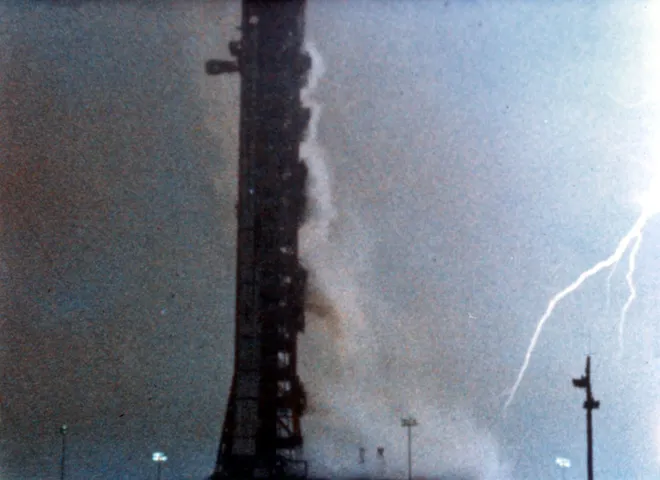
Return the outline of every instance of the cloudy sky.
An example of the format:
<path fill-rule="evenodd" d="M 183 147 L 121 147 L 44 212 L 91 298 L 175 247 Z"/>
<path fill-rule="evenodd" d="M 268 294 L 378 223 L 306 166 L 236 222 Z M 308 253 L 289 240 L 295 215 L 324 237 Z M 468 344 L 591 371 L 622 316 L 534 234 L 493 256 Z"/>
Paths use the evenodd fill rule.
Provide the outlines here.
<path fill-rule="evenodd" d="M 574 465 L 566 478 L 583 478 L 585 465 L 583 392 L 573 389 L 569 380 L 582 374 L 585 354 L 593 354 L 594 394 L 603 403 L 595 415 L 595 470 L 601 480 L 652 479 L 660 474 L 659 371 L 660 338 L 656 332 L 660 226 L 650 219 L 637 260 L 637 299 L 628 313 L 622 353 L 618 349 L 617 321 L 627 297 L 626 260 L 613 272 L 608 303 L 607 272 L 602 272 L 561 303 L 544 328 L 523 381 L 505 415 L 503 409 L 537 323 L 551 297 L 612 251 L 641 213 L 636 197 L 649 188 L 658 169 L 658 66 L 654 62 L 660 16 L 657 2 L 626 2 L 338 1 L 316 0 L 308 5 L 308 38 L 319 52 L 325 71 L 312 95 L 323 108 L 312 157 L 318 199 L 311 223 L 301 233 L 315 289 L 333 303 L 324 315 L 309 314 L 300 369 L 313 401 L 305 422 L 306 448 L 314 473 L 339 475 L 354 470 L 360 444 L 372 460 L 377 446 L 384 445 L 390 474 L 404 471 L 406 446 L 400 416 L 416 415 L 414 470 L 426 474 L 463 470 L 482 480 L 557 479 L 556 456 L 569 457 Z M 56 477 L 60 424 L 70 425 L 70 478 L 143 478 L 153 471 L 149 455 L 157 448 L 168 453 L 168 478 L 202 478 L 214 464 L 232 366 L 234 213 L 239 79 L 203 75 L 203 61 L 210 56 L 225 57 L 241 13 L 237 3 L 179 1 L 165 7 L 156 2 L 108 5 L 80 2 L 66 6 L 4 2 L 0 19 L 0 207 L 1 437 L 0 476 L 11 479 Z"/>

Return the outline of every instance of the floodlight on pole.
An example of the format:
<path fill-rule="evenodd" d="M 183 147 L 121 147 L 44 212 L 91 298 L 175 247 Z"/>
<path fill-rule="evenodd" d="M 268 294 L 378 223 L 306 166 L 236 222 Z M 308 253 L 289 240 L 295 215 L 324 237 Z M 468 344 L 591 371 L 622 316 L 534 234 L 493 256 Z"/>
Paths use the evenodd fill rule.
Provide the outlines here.
<path fill-rule="evenodd" d="M 154 452 L 152 456 L 152 460 L 157 463 L 157 480 L 161 480 L 162 466 L 163 463 L 167 461 L 167 457 L 164 453 L 160 452 Z"/>
<path fill-rule="evenodd" d="M 401 423 L 402 427 L 407 428 L 408 434 L 408 480 L 412 480 L 412 462 L 411 445 L 412 447 L 411 440 L 411 431 L 412 427 L 418 426 L 417 420 L 411 416 L 406 418 L 402 418 Z"/>
<path fill-rule="evenodd" d="M 565 480 L 566 470 L 567 469 L 571 467 L 571 463 L 569 459 L 567 458 L 561 457 L 557 457 L 555 461 L 555 462 L 559 467 L 561 469 L 562 475 L 562 479 Z"/>
<path fill-rule="evenodd" d="M 61 454 L 60 473 L 60 479 L 63 480 L 65 479 L 65 473 L 66 451 L 66 437 L 68 430 L 68 426 L 65 424 L 60 427 L 60 433 L 62 437 L 62 450 Z"/>

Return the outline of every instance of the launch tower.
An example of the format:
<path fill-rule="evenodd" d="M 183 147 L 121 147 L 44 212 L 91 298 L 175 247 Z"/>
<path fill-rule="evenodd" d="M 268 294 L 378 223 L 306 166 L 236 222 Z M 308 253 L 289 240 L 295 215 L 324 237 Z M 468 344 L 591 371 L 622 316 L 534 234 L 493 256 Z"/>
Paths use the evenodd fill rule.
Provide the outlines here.
<path fill-rule="evenodd" d="M 298 254 L 298 231 L 305 213 L 305 190 L 307 170 L 299 155 L 299 147 L 310 117 L 309 111 L 302 106 L 299 96 L 312 61 L 303 53 L 305 0 L 271 1 L 242 0 L 241 41 L 230 43 L 230 51 L 236 61 L 209 60 L 206 65 L 207 74 L 239 72 L 241 79 L 241 92 L 236 289 L 234 372 L 213 479 L 228 478 L 272 478 L 307 477 L 307 465 L 301 458 L 302 437 L 300 419 L 306 408 L 306 396 L 297 372 L 297 336 L 304 330 L 304 306 L 306 273 L 300 264 Z"/>

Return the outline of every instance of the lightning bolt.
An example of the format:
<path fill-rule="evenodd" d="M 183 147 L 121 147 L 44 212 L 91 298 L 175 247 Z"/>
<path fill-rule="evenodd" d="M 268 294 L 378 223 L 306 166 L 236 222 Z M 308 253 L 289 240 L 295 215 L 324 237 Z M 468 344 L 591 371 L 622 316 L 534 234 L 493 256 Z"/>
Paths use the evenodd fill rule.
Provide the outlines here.
<path fill-rule="evenodd" d="M 618 263 L 614 263 L 616 264 L 611 268 L 610 272 L 607 277 L 606 284 L 606 312 L 608 312 L 609 313 L 611 305 L 611 280 L 616 270 Z"/>
<path fill-rule="evenodd" d="M 544 326 L 554 311 L 559 302 L 582 286 L 585 281 L 605 269 L 616 265 L 621 259 L 632 242 L 636 240 L 631 253 L 631 260 L 629 268 L 629 286 L 633 285 L 631 289 L 633 300 L 635 290 L 632 281 L 632 274 L 634 270 L 636 255 L 639 248 L 642 233 L 650 218 L 658 212 L 657 208 L 645 208 L 629 232 L 621 239 L 614 252 L 607 258 L 597 263 L 587 270 L 581 273 L 576 280 L 553 297 L 548 304 L 545 312 L 538 322 L 517 377 L 504 406 L 504 412 L 510 406 L 529 366 L 530 360 Z M 624 319 L 626 309 L 621 315 Z"/>
<path fill-rule="evenodd" d="M 635 270 L 637 256 L 641 245 L 642 237 L 642 233 L 641 230 L 636 237 L 629 258 L 628 270 L 626 276 L 626 281 L 629 288 L 629 296 L 622 309 L 619 324 L 619 359 L 623 356 L 624 345 L 623 342 L 624 330 L 627 313 L 629 309 L 636 297 L 636 290 L 633 277 Z"/>
<path fill-rule="evenodd" d="M 508 397 L 504 407 L 504 414 L 512 403 L 529 366 L 531 358 L 545 324 L 553 313 L 559 302 L 582 286 L 591 277 L 608 268 L 612 269 L 607 278 L 607 306 L 609 311 L 610 303 L 610 285 L 614 270 L 624 255 L 629 251 L 626 279 L 629 295 L 621 311 L 618 323 L 619 355 L 623 353 L 623 340 L 627 314 L 637 295 L 634 279 L 634 275 L 644 230 L 651 219 L 660 213 L 660 143 L 656 140 L 657 134 L 649 136 L 651 161 L 647 178 L 651 179 L 649 188 L 637 199 L 641 207 L 640 214 L 630 230 L 622 237 L 611 255 L 580 274 L 571 284 L 551 298 L 544 313 L 538 322 L 525 354 L 524 359 L 512 388 L 507 391 Z M 640 54 L 639 69 L 634 77 L 644 82 L 643 92 L 639 101 L 631 104 L 625 104 L 618 99 L 610 95 L 614 101 L 625 108 L 636 109 L 643 107 L 649 111 L 643 116 L 656 122 L 660 117 L 660 91 L 657 86 L 660 82 L 660 61 L 658 61 L 657 47 L 660 37 L 660 2 L 645 2 L 645 13 L 640 27 L 641 37 L 644 41 Z"/>

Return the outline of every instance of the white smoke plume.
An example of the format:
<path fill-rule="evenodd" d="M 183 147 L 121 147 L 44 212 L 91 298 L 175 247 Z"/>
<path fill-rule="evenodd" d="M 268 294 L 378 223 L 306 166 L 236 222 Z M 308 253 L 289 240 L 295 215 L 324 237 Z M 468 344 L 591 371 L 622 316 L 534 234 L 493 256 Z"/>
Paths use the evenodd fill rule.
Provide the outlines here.
<path fill-rule="evenodd" d="M 307 190 L 310 214 L 308 219 L 301 231 L 302 250 L 307 251 L 312 248 L 313 243 L 317 245 L 328 240 L 329 226 L 337 215 L 333 206 L 330 174 L 325 162 L 324 153 L 317 141 L 318 135 L 318 126 L 322 110 L 321 104 L 314 100 L 313 95 L 325 70 L 322 58 L 312 43 L 306 43 L 305 52 L 312 60 L 306 86 L 301 90 L 301 103 L 310 110 L 310 119 L 304 139 L 300 146 L 300 156 L 307 166 L 309 172 Z"/>
<path fill-rule="evenodd" d="M 300 373 L 309 396 L 309 410 L 303 421 L 305 440 L 305 458 L 309 460 L 312 475 L 338 478 L 353 475 L 372 475 L 403 476 L 405 472 L 406 447 L 405 432 L 400 425 L 400 416 L 413 412 L 423 427 L 414 432 L 416 445 L 415 473 L 437 477 L 448 470 L 470 472 L 477 480 L 504 480 L 510 478 L 501 465 L 496 442 L 488 432 L 479 428 L 467 413 L 444 407 L 434 393 L 417 387 L 427 382 L 417 378 L 413 363 L 400 351 L 390 348 L 379 334 L 383 322 L 415 322 L 414 318 L 390 320 L 391 310 L 386 301 L 375 298 L 368 285 L 371 273 L 367 259 L 374 243 L 356 215 L 336 208 L 333 195 L 331 169 L 324 150 L 318 143 L 318 129 L 322 108 L 314 95 L 325 71 L 322 57 L 312 43 L 307 43 L 303 49 L 313 60 L 307 84 L 301 93 L 302 104 L 311 110 L 310 123 L 300 149 L 301 157 L 308 167 L 308 216 L 299 233 L 301 259 L 309 273 L 306 332 L 300 338 Z M 375 453 L 378 446 L 385 447 L 385 461 L 381 462 Z M 358 463 L 360 446 L 366 449 L 365 464 Z M 394 378 L 408 368 L 408 379 Z"/>
<path fill-rule="evenodd" d="M 309 279 L 307 304 L 308 316 L 321 320 L 323 329 L 337 339 L 344 337 L 349 320 L 353 326 L 363 323 L 363 316 L 358 306 L 357 290 L 354 284 L 355 262 L 351 268 L 350 259 L 340 259 L 341 253 L 337 248 L 337 238 L 333 239 L 332 234 L 337 225 L 346 221 L 339 218 L 333 204 L 332 181 L 325 157 L 325 152 L 317 141 L 319 124 L 322 108 L 313 95 L 325 70 L 321 56 L 313 44 L 308 42 L 303 48 L 312 61 L 305 88 L 301 92 L 301 103 L 311 111 L 310 120 L 305 137 L 300 147 L 300 156 L 308 168 L 307 191 L 308 212 L 306 220 L 299 233 L 301 259 L 309 273 Z"/>

